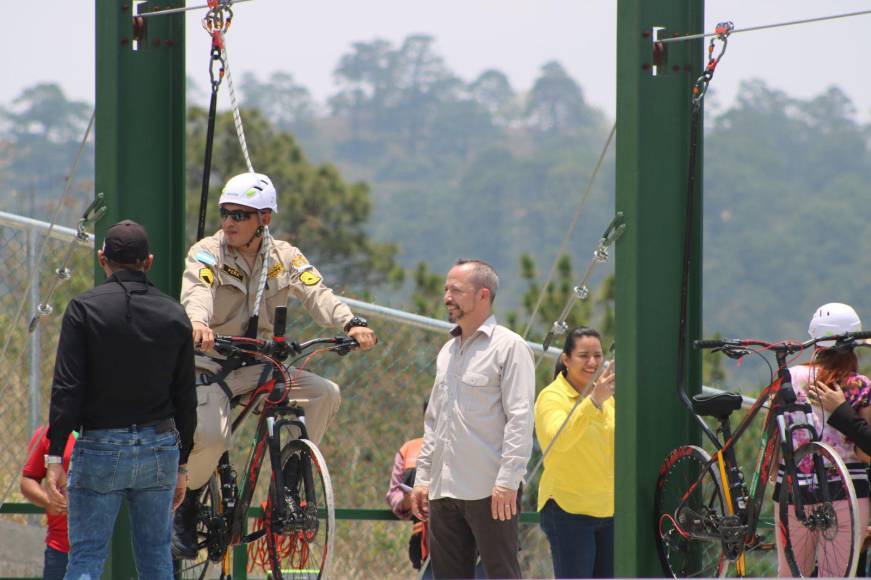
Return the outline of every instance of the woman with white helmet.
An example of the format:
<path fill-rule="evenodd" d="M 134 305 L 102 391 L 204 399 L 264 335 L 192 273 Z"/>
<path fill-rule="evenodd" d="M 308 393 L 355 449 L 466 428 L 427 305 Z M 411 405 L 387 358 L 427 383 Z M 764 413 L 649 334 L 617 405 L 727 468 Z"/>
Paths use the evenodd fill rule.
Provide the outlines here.
<path fill-rule="evenodd" d="M 835 341 L 820 341 L 817 345 L 810 363 L 790 367 L 789 371 L 798 402 L 802 403 L 810 401 L 813 409 L 814 427 L 822 441 L 832 447 L 840 454 L 850 473 L 858 500 L 860 522 L 865 523 L 869 517 L 869 487 L 867 455 L 856 449 L 852 440 L 840 430 L 827 425 L 830 420 L 830 408 L 826 405 L 820 406 L 819 389 L 836 390 L 842 395 L 842 402 L 853 416 L 859 416 L 866 426 L 871 419 L 871 379 L 858 373 L 858 360 L 852 348 L 835 350 Z M 853 307 L 839 303 L 830 303 L 817 308 L 810 322 L 809 333 L 812 338 L 822 338 L 861 330 L 861 322 Z M 817 537 L 804 526 L 790 522 L 790 537 L 804 575 L 810 575 L 814 565 Z M 780 534 L 776 534 L 778 553 L 778 571 L 780 576 L 790 576 L 790 570 L 783 553 Z M 793 443 L 797 447 L 810 441 L 810 435 L 805 429 L 793 432 Z M 820 561 L 818 573 L 821 578 L 839 575 L 837 571 L 825 569 L 826 562 Z M 838 513 L 848 510 L 847 500 L 833 502 Z M 804 413 L 797 413 L 795 419 L 804 420 Z M 782 463 L 778 475 L 778 485 L 782 478 Z M 779 526 L 779 515 L 776 510 L 775 517 Z"/>

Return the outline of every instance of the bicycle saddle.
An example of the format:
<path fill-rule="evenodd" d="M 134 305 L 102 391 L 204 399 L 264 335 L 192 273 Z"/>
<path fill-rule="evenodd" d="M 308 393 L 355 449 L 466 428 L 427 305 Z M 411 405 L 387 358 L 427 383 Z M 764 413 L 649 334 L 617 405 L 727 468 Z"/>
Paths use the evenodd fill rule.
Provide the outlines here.
<path fill-rule="evenodd" d="M 695 413 L 701 416 L 709 416 L 721 420 L 725 419 L 734 411 L 742 407 L 743 399 L 741 394 L 725 392 L 727 393 L 709 394 L 699 394 L 692 397 L 692 406 Z"/>

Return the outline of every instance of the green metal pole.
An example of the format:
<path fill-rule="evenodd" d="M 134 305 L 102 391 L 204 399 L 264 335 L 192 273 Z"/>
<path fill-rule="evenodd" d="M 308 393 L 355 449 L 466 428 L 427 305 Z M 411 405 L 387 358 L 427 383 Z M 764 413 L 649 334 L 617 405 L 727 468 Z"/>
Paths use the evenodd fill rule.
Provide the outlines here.
<path fill-rule="evenodd" d="M 651 35 L 653 27 L 664 27 L 660 34 L 685 34 L 702 32 L 705 0 L 618 0 L 616 209 L 624 213 L 627 229 L 616 245 L 616 343 L 619 349 L 618 398 L 616 425 L 616 577 L 647 577 L 663 575 L 655 550 L 653 500 L 658 468 L 670 448 L 698 440 L 698 435 L 676 392 L 676 370 L 683 239 L 685 218 L 692 84 L 701 72 L 703 53 L 700 40 L 669 45 L 666 62 L 660 62 L 653 76 L 654 54 Z M 694 215 L 695 229 L 688 310 L 689 343 L 699 335 L 701 322 L 701 186 Z M 691 392 L 700 388 L 700 359 L 688 348 L 686 360 Z"/>
<path fill-rule="evenodd" d="M 185 154 L 185 35 L 183 14 L 145 18 L 145 28 L 136 31 L 133 11 L 153 9 L 155 3 L 124 0 L 96 0 L 96 191 L 104 193 L 108 212 L 96 226 L 98 245 L 110 224 L 129 218 L 142 223 L 149 233 L 155 261 L 149 277 L 160 289 L 178 297 L 185 247 L 184 227 L 185 213 L 184 170 Z M 125 507 L 119 515 L 104 577 L 116 580 L 136 577 L 131 544 L 129 522 Z M 183 6 L 179 0 L 160 2 L 161 7 Z M 105 279 L 102 271 L 95 262 L 95 282 Z"/>

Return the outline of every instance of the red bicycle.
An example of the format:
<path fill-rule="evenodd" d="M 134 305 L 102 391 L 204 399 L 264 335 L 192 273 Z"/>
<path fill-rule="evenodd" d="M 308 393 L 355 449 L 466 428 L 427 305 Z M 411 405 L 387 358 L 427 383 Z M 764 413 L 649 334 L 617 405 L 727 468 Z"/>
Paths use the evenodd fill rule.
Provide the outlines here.
<path fill-rule="evenodd" d="M 270 340 L 242 337 L 216 337 L 215 350 L 226 357 L 225 368 L 237 368 L 243 364 L 266 364 L 272 367 L 272 376 L 248 395 L 231 400 L 232 408 L 240 408 L 232 423 L 232 432 L 236 432 L 244 420 L 253 413 L 259 415 L 241 486 L 227 451 L 222 455 L 216 471 L 198 497 L 197 529 L 199 554 L 196 560 L 176 561 L 176 578 L 211 578 L 230 579 L 232 574 L 231 546 L 250 543 L 265 537 L 271 577 L 276 579 L 301 578 L 319 579 L 327 575 L 332 558 L 335 530 L 335 511 L 332 484 L 324 457 L 316 445 L 308 439 L 303 409 L 293 398 L 293 362 L 312 353 L 315 348 L 343 355 L 358 346 L 354 339 L 346 336 L 318 338 L 301 343 L 288 342 L 283 338 L 287 309 L 278 307 L 275 318 L 275 336 Z M 248 512 L 265 458 L 271 466 L 271 478 L 263 515 L 263 528 L 248 534 L 244 533 Z M 292 355 L 297 357 L 290 364 L 282 363 Z"/>
<path fill-rule="evenodd" d="M 774 532 L 780 536 L 782 550 L 793 576 L 809 576 L 823 569 L 834 576 L 854 576 L 866 522 L 860 522 L 855 492 L 850 474 L 838 453 L 818 439 L 810 404 L 798 403 L 791 382 L 787 358 L 825 340 L 836 340 L 834 348 L 853 349 L 857 340 L 871 337 L 871 332 L 854 332 L 802 342 L 771 343 L 755 340 L 699 340 L 693 345 L 699 349 L 715 349 L 737 360 L 751 353 L 774 352 L 778 370 L 733 433 L 730 428 L 730 414 L 742 407 L 743 397 L 735 393 L 689 396 L 680 393 L 715 449 L 713 457 L 700 447 L 687 444 L 672 451 L 661 466 L 655 493 L 655 518 L 657 549 L 665 575 L 676 577 L 761 576 L 776 572 L 776 567 L 755 560 L 775 547 L 758 534 L 766 488 L 778 465 L 778 455 L 782 456 L 783 471 L 776 477 L 775 496 L 780 524 Z M 759 451 L 749 486 L 735 457 L 735 446 L 764 407 L 767 411 Z M 793 433 L 806 430 L 811 441 L 795 449 Z M 718 434 L 711 430 L 701 417 L 711 417 L 719 423 Z M 800 544 L 795 530 L 802 529 Z M 811 554 L 810 562 L 800 556 Z"/>

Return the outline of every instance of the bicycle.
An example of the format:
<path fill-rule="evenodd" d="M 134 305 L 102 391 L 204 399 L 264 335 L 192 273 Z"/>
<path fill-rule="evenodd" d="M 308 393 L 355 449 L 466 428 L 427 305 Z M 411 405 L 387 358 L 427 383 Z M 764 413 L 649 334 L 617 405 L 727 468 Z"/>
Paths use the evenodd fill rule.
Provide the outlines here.
<path fill-rule="evenodd" d="M 778 370 L 734 431 L 730 429 L 730 414 L 742 407 L 743 397 L 735 392 L 689 397 L 681 390 L 681 396 L 716 449 L 712 457 L 700 446 L 686 445 L 672 450 L 660 468 L 654 501 L 657 550 L 665 575 L 677 577 L 701 576 L 718 577 L 727 575 L 734 561 L 736 576 L 761 575 L 747 559 L 775 548 L 757 533 L 766 489 L 782 454 L 783 468 L 775 486 L 779 534 L 786 562 L 793 576 L 810 576 L 820 568 L 841 576 L 855 576 L 864 522 L 859 522 L 856 495 L 850 475 L 839 454 L 820 440 L 814 426 L 810 404 L 797 402 L 786 359 L 824 340 L 835 341 L 835 348 L 852 348 L 857 340 L 871 337 L 871 332 L 853 332 L 799 343 L 789 341 L 772 343 L 756 340 L 731 339 L 694 341 L 696 349 L 714 349 L 738 360 L 751 353 L 763 356 L 762 351 L 774 352 Z M 762 409 L 768 407 L 759 451 L 749 488 L 735 456 L 735 446 Z M 798 546 L 793 543 L 798 529 L 805 529 L 815 548 L 806 543 Z M 794 449 L 793 434 L 804 429 L 811 441 Z M 708 427 L 701 417 L 710 417 L 718 421 L 721 438 Z M 799 558 L 811 549 L 816 559 L 810 565 Z M 850 546 L 844 550 L 835 549 L 840 545 Z"/>
<path fill-rule="evenodd" d="M 215 473 L 199 493 L 196 526 L 198 541 L 198 559 L 176 561 L 175 578 L 205 579 L 211 566 L 217 567 L 216 576 L 222 580 L 232 578 L 230 547 L 251 543 L 265 537 L 272 579 L 326 578 L 332 560 L 335 529 L 335 508 L 331 481 L 324 457 L 316 445 L 308 439 L 303 410 L 292 397 L 293 379 L 290 375 L 291 365 L 304 356 L 312 354 L 313 346 L 328 345 L 316 352 L 333 351 L 343 356 L 358 346 L 355 339 L 343 336 L 313 339 L 302 343 L 288 342 L 284 339 L 286 308 L 278 307 L 275 314 L 275 336 L 270 340 L 242 337 L 218 336 L 215 341 L 215 350 L 226 357 L 225 369 L 258 362 L 272 365 L 272 376 L 249 394 L 232 398 L 231 408 L 242 407 L 232 422 L 231 430 L 234 434 L 250 414 L 260 414 L 240 489 L 228 451 L 222 455 Z M 265 457 L 270 462 L 272 472 L 264 509 L 262 529 L 245 534 L 248 512 Z M 287 366 L 282 362 L 292 355 L 297 355 Z"/>

